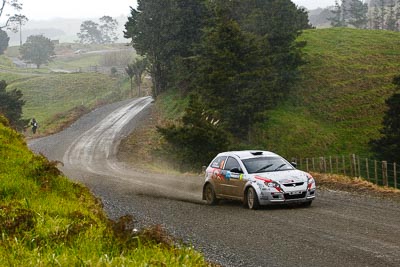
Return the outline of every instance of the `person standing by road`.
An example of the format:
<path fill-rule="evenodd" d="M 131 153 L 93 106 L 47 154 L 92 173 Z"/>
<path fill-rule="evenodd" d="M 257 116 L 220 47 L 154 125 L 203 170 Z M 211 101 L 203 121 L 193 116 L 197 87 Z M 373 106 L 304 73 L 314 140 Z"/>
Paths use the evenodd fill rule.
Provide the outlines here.
<path fill-rule="evenodd" d="M 35 118 L 33 118 L 31 122 L 32 129 L 32 133 L 35 134 L 38 126 L 38 124 Z"/>

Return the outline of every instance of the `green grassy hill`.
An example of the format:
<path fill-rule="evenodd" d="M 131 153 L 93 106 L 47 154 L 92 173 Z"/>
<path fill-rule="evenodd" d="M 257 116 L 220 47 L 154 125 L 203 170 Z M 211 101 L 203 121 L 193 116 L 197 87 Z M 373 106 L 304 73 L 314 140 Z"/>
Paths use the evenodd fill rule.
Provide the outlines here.
<path fill-rule="evenodd" d="M 23 108 L 23 116 L 25 119 L 36 118 L 39 124 L 39 135 L 47 134 L 55 132 L 69 124 L 84 113 L 100 105 L 121 100 L 129 96 L 130 84 L 129 78 L 125 76 L 111 76 L 111 74 L 93 73 L 56 73 L 51 71 L 51 68 L 63 69 L 63 67 L 77 69 L 79 65 L 85 67 L 95 64 L 99 60 L 100 56 L 96 54 L 87 54 L 57 59 L 49 65 L 38 70 L 34 69 L 16 68 L 8 56 L 0 56 L 0 80 L 5 80 L 8 84 L 7 90 L 17 89 L 21 90 L 23 94 L 23 98 L 26 102 Z"/>
<path fill-rule="evenodd" d="M 300 39 L 307 41 L 308 45 L 304 51 L 307 63 L 303 68 L 303 80 L 285 103 L 276 108 L 270 115 L 270 120 L 262 125 L 262 131 L 257 131 L 255 142 L 262 147 L 275 151 L 288 157 L 304 157 L 354 154 L 369 155 L 368 141 L 379 136 L 379 130 L 385 108 L 384 101 L 393 93 L 392 78 L 400 73 L 400 33 L 384 31 L 360 30 L 339 28 L 306 30 Z"/>
<path fill-rule="evenodd" d="M 182 246 L 176 247 L 172 241 L 160 227 L 145 229 L 136 234 L 132 231 L 134 226 L 131 219 L 127 216 L 122 218 L 117 222 L 112 222 L 108 220 L 99 201 L 90 193 L 88 189 L 63 177 L 55 167 L 56 163 L 50 162 L 42 156 L 34 155 L 27 147 L 23 136 L 6 127 L 7 121 L 0 115 L 0 232 L 1 236 L 0 249 L 0 266 L 7 266 L 150 266 L 212 266 L 204 261 L 204 257 L 190 247 Z"/>

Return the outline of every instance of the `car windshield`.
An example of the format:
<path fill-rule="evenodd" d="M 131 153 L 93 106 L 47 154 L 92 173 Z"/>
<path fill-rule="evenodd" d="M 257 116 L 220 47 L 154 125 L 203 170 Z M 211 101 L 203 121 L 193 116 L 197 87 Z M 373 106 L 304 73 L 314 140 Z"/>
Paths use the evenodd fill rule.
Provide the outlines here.
<path fill-rule="evenodd" d="M 278 157 L 259 157 L 255 158 L 243 159 L 242 161 L 246 168 L 249 174 L 257 173 L 270 172 L 279 171 L 292 170 L 294 169 L 292 165 L 282 158 Z"/>

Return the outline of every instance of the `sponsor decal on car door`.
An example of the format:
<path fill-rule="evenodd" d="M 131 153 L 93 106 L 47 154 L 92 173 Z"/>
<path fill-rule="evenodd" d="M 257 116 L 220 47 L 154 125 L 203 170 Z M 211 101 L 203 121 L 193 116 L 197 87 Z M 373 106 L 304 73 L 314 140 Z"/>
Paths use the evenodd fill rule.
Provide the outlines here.
<path fill-rule="evenodd" d="M 242 196 L 242 192 L 245 184 L 244 177 L 241 166 L 240 165 L 237 160 L 232 157 L 229 157 L 226 163 L 224 168 L 226 180 L 226 183 L 222 186 L 225 188 L 224 191 L 226 195 L 237 198 Z"/>

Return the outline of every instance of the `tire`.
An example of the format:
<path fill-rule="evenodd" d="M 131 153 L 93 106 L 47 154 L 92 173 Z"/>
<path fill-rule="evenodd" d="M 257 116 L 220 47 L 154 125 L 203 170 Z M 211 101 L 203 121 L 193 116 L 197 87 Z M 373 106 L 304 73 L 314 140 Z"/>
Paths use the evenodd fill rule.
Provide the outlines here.
<path fill-rule="evenodd" d="M 246 204 L 248 208 L 254 210 L 258 209 L 260 205 L 259 202 L 257 194 L 254 188 L 250 186 L 246 192 Z"/>
<path fill-rule="evenodd" d="M 206 203 L 209 205 L 216 205 L 218 203 L 218 199 L 216 198 L 215 191 L 212 185 L 208 183 L 205 187 L 204 192 Z"/>

